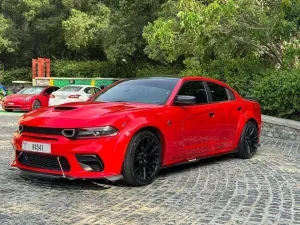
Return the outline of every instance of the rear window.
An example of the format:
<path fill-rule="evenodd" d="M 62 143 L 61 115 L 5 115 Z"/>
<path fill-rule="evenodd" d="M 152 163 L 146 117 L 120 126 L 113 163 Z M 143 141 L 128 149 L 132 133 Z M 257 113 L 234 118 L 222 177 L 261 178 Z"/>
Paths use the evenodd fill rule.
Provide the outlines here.
<path fill-rule="evenodd" d="M 59 92 L 76 92 L 80 91 L 83 87 L 79 86 L 67 86 L 65 87 L 64 87 L 60 89 L 59 88 Z"/>

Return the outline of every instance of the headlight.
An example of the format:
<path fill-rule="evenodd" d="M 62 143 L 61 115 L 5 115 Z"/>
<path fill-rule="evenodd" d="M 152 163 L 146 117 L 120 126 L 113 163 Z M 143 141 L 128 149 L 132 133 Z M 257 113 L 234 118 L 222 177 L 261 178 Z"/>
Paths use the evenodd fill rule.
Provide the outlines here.
<path fill-rule="evenodd" d="M 27 97 L 23 98 L 23 101 L 27 101 L 31 99 L 31 97 Z"/>
<path fill-rule="evenodd" d="M 103 126 L 103 127 L 85 128 L 79 128 L 76 133 L 76 130 L 73 134 L 71 131 L 72 129 L 69 130 L 67 129 L 62 132 L 66 137 L 71 138 L 76 138 L 80 139 L 87 138 L 94 138 L 106 136 L 113 136 L 117 135 L 118 131 L 117 129 L 111 126 Z"/>

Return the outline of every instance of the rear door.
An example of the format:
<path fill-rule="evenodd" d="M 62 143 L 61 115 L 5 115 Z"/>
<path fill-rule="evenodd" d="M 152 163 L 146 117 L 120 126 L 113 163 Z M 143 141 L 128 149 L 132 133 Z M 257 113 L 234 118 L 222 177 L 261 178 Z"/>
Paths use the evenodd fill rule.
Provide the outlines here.
<path fill-rule="evenodd" d="M 215 110 L 215 135 L 213 139 L 213 146 L 214 152 L 222 152 L 233 149 L 237 146 L 234 146 L 235 135 L 237 131 L 238 123 L 241 114 L 242 108 L 238 104 L 232 91 L 225 87 L 215 83 L 207 82 L 207 84 L 211 101 L 214 106 Z"/>

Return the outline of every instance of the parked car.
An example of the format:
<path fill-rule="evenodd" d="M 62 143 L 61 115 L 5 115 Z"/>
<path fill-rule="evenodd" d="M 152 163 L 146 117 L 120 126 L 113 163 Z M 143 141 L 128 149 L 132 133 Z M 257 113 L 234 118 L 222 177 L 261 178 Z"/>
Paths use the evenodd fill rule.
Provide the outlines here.
<path fill-rule="evenodd" d="M 15 159 L 12 165 L 24 171 L 63 177 L 73 179 L 106 179 L 111 180 L 122 179 L 129 184 L 137 186 L 151 184 L 161 168 L 184 163 L 194 162 L 202 158 L 231 153 L 241 158 L 252 158 L 258 150 L 262 125 L 260 105 L 254 101 L 244 99 L 230 87 L 222 82 L 213 79 L 201 77 L 185 77 L 183 78 L 149 78 L 120 81 L 94 96 L 89 101 L 80 103 L 70 103 L 28 113 L 20 118 L 18 131 L 14 134 L 13 143 L 15 150 Z"/>
<path fill-rule="evenodd" d="M 5 97 L 2 103 L 2 108 L 6 111 L 11 111 L 15 110 L 24 111 L 29 111 L 38 109 L 44 107 L 48 107 L 48 104 L 49 98 L 52 92 L 56 91 L 60 88 L 59 87 L 49 86 L 34 86 L 26 88 L 25 88 L 14 94 Z"/>
<path fill-rule="evenodd" d="M 70 85 L 65 87 L 64 87 L 55 92 L 52 93 L 49 100 L 49 106 L 53 106 L 71 102 L 81 102 L 86 101 L 93 95 L 100 91 L 100 89 L 96 87 L 87 85 Z"/>

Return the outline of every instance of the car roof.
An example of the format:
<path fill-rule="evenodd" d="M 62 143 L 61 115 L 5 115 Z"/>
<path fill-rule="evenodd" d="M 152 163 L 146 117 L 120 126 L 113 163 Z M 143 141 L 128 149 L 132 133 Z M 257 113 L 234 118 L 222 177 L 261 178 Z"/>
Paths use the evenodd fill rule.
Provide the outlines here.
<path fill-rule="evenodd" d="M 143 80 L 147 79 L 156 80 L 182 80 L 183 82 L 188 81 L 202 80 L 203 81 L 211 82 L 227 87 L 231 88 L 230 87 L 230 86 L 222 81 L 210 77 L 200 76 L 160 76 L 158 77 L 145 77 L 137 78 L 127 79 L 130 80 Z M 126 80 L 125 78 L 124 80 Z"/>

